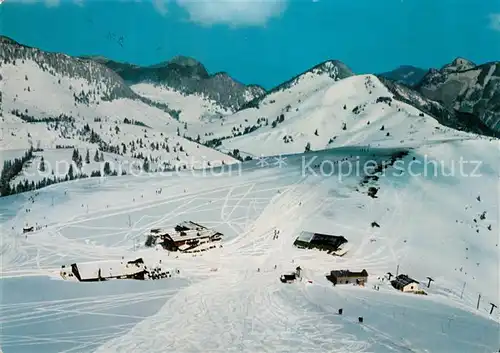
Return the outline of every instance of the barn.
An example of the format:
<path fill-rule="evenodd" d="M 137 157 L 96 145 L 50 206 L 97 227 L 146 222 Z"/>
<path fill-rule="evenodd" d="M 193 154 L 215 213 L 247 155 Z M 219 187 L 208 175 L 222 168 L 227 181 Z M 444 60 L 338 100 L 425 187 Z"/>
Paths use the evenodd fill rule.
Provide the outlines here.
<path fill-rule="evenodd" d="M 315 248 L 321 250 L 328 251 L 328 253 L 339 256 L 343 256 L 347 251 L 345 248 L 345 244 L 348 242 L 346 238 L 342 236 L 332 235 L 328 234 L 303 231 L 295 241 L 294 243 L 295 247 L 311 249 Z"/>
<path fill-rule="evenodd" d="M 100 263 L 82 263 L 78 264 L 74 263 L 68 266 L 64 265 L 61 267 L 60 274 L 63 279 L 68 280 L 77 280 L 81 282 L 92 282 L 105 281 L 111 279 L 127 279 L 144 280 L 147 273 L 142 257 L 135 260 L 126 262 L 120 261 L 111 261 Z"/>
<path fill-rule="evenodd" d="M 363 286 L 368 280 L 368 273 L 364 268 L 361 272 L 354 272 L 347 270 L 335 270 L 331 271 L 329 275 L 326 276 L 328 280 L 332 282 L 334 285 L 341 284 L 354 284 Z"/>
<path fill-rule="evenodd" d="M 398 275 L 395 279 L 391 281 L 391 284 L 394 288 L 403 292 L 415 292 L 419 291 L 419 282 L 407 276 L 408 275 L 400 274 L 402 275 Z"/>

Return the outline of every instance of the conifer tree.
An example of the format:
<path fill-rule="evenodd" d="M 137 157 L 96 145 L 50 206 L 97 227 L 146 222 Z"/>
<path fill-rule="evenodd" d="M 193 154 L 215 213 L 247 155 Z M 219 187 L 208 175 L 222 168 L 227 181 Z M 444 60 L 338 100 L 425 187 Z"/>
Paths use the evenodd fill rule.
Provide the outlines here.
<path fill-rule="evenodd" d="M 42 155 L 41 160 L 39 167 L 39 169 L 42 173 L 43 172 L 46 170 L 44 158 Z"/>

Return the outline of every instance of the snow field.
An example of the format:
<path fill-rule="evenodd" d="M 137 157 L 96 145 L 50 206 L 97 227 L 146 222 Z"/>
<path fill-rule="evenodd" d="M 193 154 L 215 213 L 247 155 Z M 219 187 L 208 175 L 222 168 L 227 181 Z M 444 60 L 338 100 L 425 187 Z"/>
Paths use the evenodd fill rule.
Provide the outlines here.
<path fill-rule="evenodd" d="M 411 150 L 406 161 L 425 156 L 449 162 L 458 160 L 460 155 L 483 161 L 479 179 L 464 175 L 442 176 L 396 176 L 388 172 L 377 181 L 378 199 L 369 198 L 359 184 L 362 176 L 343 177 L 301 174 L 302 156 L 289 156 L 284 166 L 259 166 L 256 161 L 243 163 L 239 175 L 199 176 L 187 173 L 171 177 L 136 178 L 132 177 L 107 178 L 99 184 L 92 180 L 55 185 L 39 191 L 34 203 L 2 202 L 2 213 L 11 215 L 3 219 L 2 277 L 27 276 L 16 279 L 29 282 L 34 275 L 51 274 L 63 263 L 144 257 L 162 261 L 172 268 L 179 268 L 186 285 L 175 288 L 167 302 L 152 315 L 117 333 L 112 326 L 100 335 L 98 352 L 162 352 L 166 349 L 181 352 L 257 351 L 290 352 L 351 352 L 424 351 L 485 352 L 497 349 L 498 314 L 489 317 L 489 302 L 498 296 L 496 271 L 498 267 L 494 235 L 498 228 L 498 205 L 490 193 L 497 183 L 498 167 L 495 163 L 496 144 L 491 142 L 472 140 L 433 144 Z M 154 226 L 169 226 L 188 218 L 224 232 L 223 247 L 200 254 L 176 254 L 140 247 L 142 234 Z M 326 232 L 344 236 L 349 240 L 350 251 L 341 259 L 322 252 L 297 249 L 292 244 L 302 230 Z M 401 271 L 425 283 L 428 275 L 435 279 L 426 296 L 398 293 L 388 283 L 376 280 L 390 271 L 394 273 L 399 263 Z M 328 271 L 336 269 L 367 270 L 370 275 L 366 288 L 334 287 L 323 277 Z M 387 158 L 392 150 L 357 150 L 353 147 L 317 153 L 323 159 L 349 158 L 359 153 L 362 159 Z M 288 285 L 280 284 L 278 276 L 297 267 L 303 268 L 303 281 Z M 24 239 L 18 230 L 28 219 L 48 226 Z M 481 222 L 478 234 L 471 218 L 484 211 L 488 213 L 483 223 L 493 225 L 489 232 Z M 13 340 L 8 336 L 14 352 L 21 351 L 26 342 Z M 73 344 L 73 352 L 89 347 L 89 340 Z M 43 335 L 54 335 L 53 331 L 38 332 L 29 339 L 38 342 Z M 55 297 L 51 285 L 40 288 L 47 298 Z M 475 307 L 478 292 L 484 296 L 478 312 Z M 465 280 L 467 284 L 462 299 L 459 294 Z M 276 228 L 280 230 L 279 239 L 272 240 Z M 365 324 L 357 323 L 357 316 L 365 317 Z M 338 308 L 344 308 L 344 316 L 336 315 Z M 373 291 L 372 284 L 380 284 L 380 291 Z M 380 224 L 380 229 L 369 226 L 374 221 Z M 27 205 L 33 210 L 27 214 L 22 212 Z M 18 195 L 9 198 L 19 200 L 25 196 Z M 163 187 L 160 196 L 154 192 Z"/>

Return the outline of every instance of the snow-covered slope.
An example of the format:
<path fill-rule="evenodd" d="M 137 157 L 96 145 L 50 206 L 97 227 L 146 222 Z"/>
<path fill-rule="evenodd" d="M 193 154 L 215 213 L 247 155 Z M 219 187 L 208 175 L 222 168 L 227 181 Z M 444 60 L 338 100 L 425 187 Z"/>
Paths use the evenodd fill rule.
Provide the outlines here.
<path fill-rule="evenodd" d="M 179 111 L 179 120 L 186 122 L 194 122 L 211 118 L 214 119 L 233 113 L 233 111 L 220 105 L 214 100 L 200 94 L 184 94 L 167 86 L 163 85 L 148 83 L 140 83 L 131 85 L 131 89 L 138 94 L 148 98 L 155 102 L 166 103 L 173 109 Z"/>
<path fill-rule="evenodd" d="M 172 116 L 175 112 L 163 103 L 153 102 L 136 94 L 112 71 L 92 61 L 74 58 L 61 54 L 49 53 L 17 44 L 2 37 L 0 49 L 0 58 L 2 65 L 2 105 L 0 149 L 4 151 L 34 148 L 48 150 L 63 147 L 71 147 L 108 152 L 109 162 L 118 158 L 137 162 L 147 158 L 151 164 L 165 165 L 169 168 L 178 167 L 189 168 L 207 163 L 217 164 L 238 162 L 231 157 L 183 138 L 185 126 Z M 46 161 L 53 160 L 52 156 L 46 155 Z"/>
<path fill-rule="evenodd" d="M 447 128 L 441 125 L 433 118 L 410 105 L 394 99 L 394 95 L 374 75 L 362 75 L 336 80 L 327 75 L 315 75 L 311 73 L 303 76 L 288 88 L 276 91 L 268 95 L 259 103 L 258 108 L 247 108 L 216 122 L 189 126 L 187 132 L 193 136 L 200 133 L 203 141 L 222 137 L 220 149 L 224 151 L 239 150 L 242 156 L 247 154 L 252 156 L 286 154 L 303 152 L 307 149 L 318 150 L 334 146 L 360 145 L 381 146 L 397 146 L 417 144 L 427 141 L 448 138 L 475 138 L 475 136 Z"/>
<path fill-rule="evenodd" d="M 4 296 L 0 343 L 7 352 L 26 352 L 37 343 L 37 352 L 71 351 L 107 353 L 122 352 L 246 352 L 430 352 L 492 352 L 498 350 L 499 310 L 490 315 L 490 302 L 499 305 L 498 251 L 499 207 L 495 191 L 498 186 L 498 140 L 452 141 L 416 145 L 405 158 L 364 183 L 367 170 L 362 166 L 390 159 L 399 149 L 346 147 L 300 155 L 290 155 L 279 164 L 252 161 L 236 165 L 231 169 L 179 174 L 166 177 L 124 177 L 59 184 L 33 193 L 0 198 L 2 221 L 2 288 Z M 57 281 L 40 282 L 35 276 L 56 273 L 62 263 L 114 260 L 122 258 L 157 258 L 170 267 L 180 269 L 182 283 L 170 282 L 169 287 L 155 290 L 139 282 L 124 290 L 120 283 L 65 283 L 66 298 L 60 299 L 61 287 Z M 142 247 L 145 232 L 153 227 L 170 226 L 187 219 L 213 227 L 224 233 L 222 248 L 199 255 L 166 253 Z M 302 230 L 340 234 L 348 239 L 349 251 L 342 259 L 318 251 L 295 248 L 292 244 Z M 324 275 L 334 269 L 367 270 L 370 275 L 366 287 L 332 286 Z M 398 271 L 418 280 L 428 296 L 400 293 L 380 278 Z M 279 275 L 300 265 L 304 279 L 292 284 L 281 284 Z M 340 161 L 360 162 L 361 168 L 348 173 L 348 164 L 332 173 L 327 166 L 344 166 Z M 20 232 L 25 223 L 42 225 L 42 229 L 25 237 Z M 22 287 L 37 286 L 38 297 L 13 294 Z M 379 188 L 375 199 L 366 194 L 367 187 Z M 144 301 L 151 301 L 154 312 L 145 310 Z M 427 275 L 435 280 L 427 289 Z M 280 229 L 278 240 L 274 236 L 274 229 Z M 29 340 L 19 336 L 29 331 Z M 160 306 L 152 301 L 161 298 Z"/>

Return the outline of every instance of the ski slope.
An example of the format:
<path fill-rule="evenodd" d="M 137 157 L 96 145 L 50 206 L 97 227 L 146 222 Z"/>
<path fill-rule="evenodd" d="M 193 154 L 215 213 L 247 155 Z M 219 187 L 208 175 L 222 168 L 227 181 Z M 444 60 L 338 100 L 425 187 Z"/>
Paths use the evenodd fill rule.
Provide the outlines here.
<path fill-rule="evenodd" d="M 349 172 L 339 161 L 379 162 L 389 159 L 399 148 L 348 147 L 268 159 L 207 170 L 138 177 L 127 176 L 82 180 L 54 185 L 35 192 L 0 198 L 2 233 L 0 279 L 3 291 L 0 345 L 6 352 L 41 352 L 264 352 L 492 352 L 498 350 L 499 311 L 489 315 L 490 304 L 498 299 L 498 200 L 493 190 L 498 190 L 498 140 L 461 139 L 412 146 L 402 165 L 390 167 L 376 180 L 360 186 L 364 173 Z M 160 259 L 170 267 L 180 269 L 180 277 L 173 280 L 145 282 L 116 281 L 93 284 L 53 281 L 61 264 L 115 260 L 126 258 Z M 199 255 L 169 253 L 143 247 L 145 231 L 157 226 L 172 226 L 183 220 L 193 220 L 223 232 L 223 247 Z M 322 252 L 297 249 L 292 244 L 302 230 L 333 233 L 348 238 L 349 252 L 341 259 Z M 380 279 L 388 272 L 394 272 L 398 270 L 426 284 L 428 275 L 435 280 L 424 296 L 400 293 Z M 324 277 L 332 269 L 364 270 L 369 272 L 367 287 L 333 286 Z M 284 285 L 278 276 L 298 266 L 303 269 L 303 281 Z M 26 236 L 19 231 L 26 223 L 42 225 L 42 229 Z M 469 161 L 461 172 L 450 173 L 461 158 Z M 371 185 L 379 188 L 376 199 L 368 196 L 365 190 Z M 23 288 L 37 288 L 37 293 L 13 294 Z M 324 166 L 340 165 L 331 175 Z M 280 229 L 280 237 L 273 240 L 274 229 Z M 364 324 L 357 323 L 359 315 L 364 317 Z M 345 309 L 342 316 L 336 315 L 339 308 Z M 375 220 L 381 228 L 369 226 Z M 475 307 L 481 293 L 480 308 Z"/>
<path fill-rule="evenodd" d="M 214 101 L 199 94 L 192 94 L 188 95 L 178 92 L 167 86 L 150 84 L 151 83 L 140 83 L 138 84 L 131 85 L 131 89 L 138 94 L 160 103 L 166 103 L 173 109 L 180 111 L 179 119 L 183 122 L 191 122 L 215 116 L 227 115 L 233 112 L 221 106 Z"/>
<path fill-rule="evenodd" d="M 0 129 L 0 152 L 9 154 L 17 150 L 26 150 L 31 147 L 45 149 L 37 155 L 42 156 L 48 161 L 58 160 L 71 162 L 71 158 L 57 159 L 66 153 L 55 150 L 60 146 L 71 146 L 84 151 L 89 148 L 93 154 L 100 144 L 90 140 L 90 130 L 94 131 L 102 143 L 114 147 L 118 146 L 120 154 L 108 153 L 105 161 L 113 163 L 122 160 L 141 165 L 144 158 L 150 158 L 157 169 L 165 165 L 171 168 L 197 168 L 208 163 L 217 164 L 238 162 L 234 158 L 184 138 L 185 127 L 165 111 L 136 99 L 126 98 L 107 100 L 90 93 L 108 89 L 104 84 L 96 83 L 80 77 L 75 77 L 43 70 L 32 60 L 27 59 L 14 63 L 5 64 L 1 67 L 4 86 L 2 123 Z M 89 104 L 81 103 L 73 96 L 82 93 L 89 94 Z M 39 121 L 29 123 L 13 113 L 15 111 L 27 115 Z M 98 164 L 80 171 L 88 174 L 101 169 L 102 165 Z M 73 122 L 58 120 L 61 114 L 72 118 Z M 42 179 L 38 174 L 38 178 L 28 178 L 29 181 Z M 169 148 L 158 148 L 165 143 Z M 43 119 L 53 119 L 48 122 L 41 121 Z"/>

